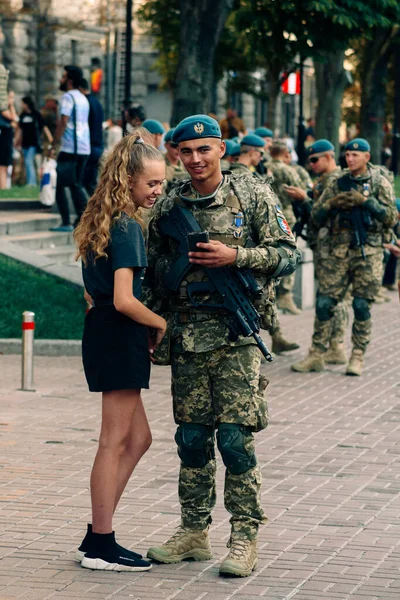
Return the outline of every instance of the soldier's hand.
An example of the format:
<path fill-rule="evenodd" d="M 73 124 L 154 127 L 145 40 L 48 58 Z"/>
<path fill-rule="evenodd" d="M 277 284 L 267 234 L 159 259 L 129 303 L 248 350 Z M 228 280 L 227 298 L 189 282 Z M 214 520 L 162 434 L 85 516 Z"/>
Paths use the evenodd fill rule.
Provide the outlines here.
<path fill-rule="evenodd" d="M 286 188 L 285 186 L 285 191 L 288 195 L 297 200 L 305 200 L 307 199 L 307 195 L 306 191 L 301 188 L 293 186 L 287 186 Z"/>
<path fill-rule="evenodd" d="M 351 192 L 341 192 L 333 198 L 332 197 L 331 204 L 332 206 L 341 210 L 347 210 L 351 209 L 354 205 L 354 203 L 352 197 Z"/>
<path fill-rule="evenodd" d="M 232 265 L 236 262 L 237 250 L 233 248 L 230 248 L 224 244 L 216 240 L 212 240 L 207 243 L 198 242 L 196 247 L 204 249 L 203 251 L 195 252 L 189 252 L 188 255 L 191 263 L 210 268 L 214 268 Z"/>

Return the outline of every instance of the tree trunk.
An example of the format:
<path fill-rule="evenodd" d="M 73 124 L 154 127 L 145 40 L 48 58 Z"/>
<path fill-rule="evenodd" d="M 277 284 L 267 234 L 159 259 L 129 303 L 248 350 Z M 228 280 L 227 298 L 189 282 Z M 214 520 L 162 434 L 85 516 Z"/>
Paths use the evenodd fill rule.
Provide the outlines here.
<path fill-rule="evenodd" d="M 268 128 L 275 132 L 277 125 L 277 104 L 280 93 L 280 85 L 279 80 L 280 68 L 277 73 L 275 68 L 271 64 L 267 68 L 268 94 L 268 103 L 267 124 Z"/>
<path fill-rule="evenodd" d="M 341 122 L 341 109 L 343 94 L 348 82 L 343 65 L 344 57 L 344 51 L 338 51 L 328 55 L 325 62 L 315 64 L 316 84 L 318 102 L 316 118 L 316 135 L 317 139 L 324 138 L 330 140 L 335 147 L 338 154 L 339 150 L 339 129 Z"/>
<path fill-rule="evenodd" d="M 387 74 L 388 61 L 391 53 L 393 36 L 389 30 L 380 30 L 375 32 L 372 40 L 365 42 L 363 50 L 361 76 L 361 102 L 360 119 L 361 135 L 369 141 L 371 148 L 371 159 L 373 163 L 381 164 L 381 157 L 383 128 L 385 113 Z"/>
<path fill-rule="evenodd" d="M 185 0 L 180 0 L 181 23 L 180 30 L 180 48 L 176 87 L 174 93 L 174 98 L 171 124 L 175 125 L 184 118 L 192 114 L 207 113 L 211 110 L 212 89 L 214 78 L 214 55 L 224 24 L 233 5 L 233 0 L 198 0 L 192 3 Z"/>

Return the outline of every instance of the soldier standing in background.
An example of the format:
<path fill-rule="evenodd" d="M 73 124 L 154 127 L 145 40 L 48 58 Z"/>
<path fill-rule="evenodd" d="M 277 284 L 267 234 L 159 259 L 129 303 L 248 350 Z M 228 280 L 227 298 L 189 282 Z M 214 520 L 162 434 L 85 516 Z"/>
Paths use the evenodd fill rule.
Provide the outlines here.
<path fill-rule="evenodd" d="M 268 171 L 268 165 L 271 159 L 269 152 L 271 146 L 273 141 L 273 131 L 266 127 L 258 127 L 254 133 L 263 139 L 265 143 L 264 148 L 264 156 L 260 162 L 257 168 L 257 172 L 261 175 L 266 175 Z"/>
<path fill-rule="evenodd" d="M 267 521 L 261 503 L 261 472 L 256 459 L 253 434 L 267 427 L 267 414 L 264 396 L 265 382 L 260 375 L 261 354 L 252 337 L 240 337 L 235 341 L 230 340 L 226 314 L 206 307 L 194 308 L 188 296 L 188 285 L 193 282 L 208 282 L 208 270 L 224 266 L 251 269 L 263 287 L 266 299 L 273 290 L 272 279 L 296 268 L 299 258 L 294 239 L 268 185 L 258 183 L 254 178 L 221 172 L 220 160 L 226 150 L 218 123 L 207 115 L 197 115 L 184 119 L 174 130 L 173 141 L 178 144 L 180 157 L 192 180 L 172 189 L 171 193 L 156 204 L 149 230 L 148 260 L 149 264 L 147 293 L 150 303 L 161 300 L 170 315 L 170 353 L 174 417 L 178 427 L 175 437 L 181 462 L 179 488 L 182 521 L 179 530 L 162 545 L 150 548 L 147 556 L 162 563 L 176 563 L 188 558 L 207 560 L 212 557 L 208 531 L 216 498 L 216 466 L 214 444 L 215 431 L 219 450 L 226 466 L 225 489 L 225 506 L 232 516 L 229 554 L 221 564 L 220 573 L 243 576 L 249 576 L 257 565 L 257 537 L 259 525 Z M 197 244 L 198 252 L 189 252 L 191 268 L 184 276 L 177 292 L 172 292 L 165 277 L 181 255 L 177 243 L 159 230 L 164 215 L 167 222 L 172 209 L 178 206 L 190 211 L 203 231 L 209 231 L 210 243 Z"/>
<path fill-rule="evenodd" d="M 268 164 L 268 173 L 272 175 L 273 179 L 271 183 L 272 188 L 278 198 L 280 204 L 284 215 L 291 229 L 296 221 L 292 205 L 292 198 L 286 191 L 287 186 L 301 187 L 300 179 L 292 167 L 285 163 L 290 159 L 291 155 L 285 141 L 275 140 L 272 144 L 270 150 L 271 160 Z M 288 277 L 283 278 L 277 288 L 277 305 L 281 310 L 296 315 L 302 312 L 296 305 L 293 296 L 293 289 L 295 281 L 294 273 Z"/>
<path fill-rule="evenodd" d="M 170 129 L 164 136 L 164 143 L 166 151 L 165 153 L 166 171 L 166 185 L 163 193 L 168 193 L 172 183 L 178 181 L 190 178 L 182 163 L 179 157 L 177 146 L 172 140 L 174 129 Z"/>
<path fill-rule="evenodd" d="M 381 285 L 383 265 L 383 244 L 390 240 L 392 235 L 391 229 L 397 221 L 397 214 L 392 186 L 377 167 L 370 164 L 370 147 L 368 142 L 360 137 L 348 143 L 345 147 L 345 154 L 349 171 L 336 178 L 331 178 L 313 208 L 311 216 L 312 222 L 318 231 L 325 227 L 330 234 L 327 243 L 322 246 L 319 261 L 320 275 L 312 344 L 308 357 L 308 370 L 324 370 L 325 358 L 331 332 L 331 324 L 334 308 L 344 297 L 350 285 L 352 285 L 354 319 L 352 329 L 352 354 L 346 370 L 347 375 L 359 376 L 362 372 L 364 357 L 371 335 L 372 322 L 370 308 Z"/>
<path fill-rule="evenodd" d="M 251 168 L 256 168 L 263 159 L 265 150 L 264 139 L 254 134 L 248 134 L 242 140 L 240 146 L 240 155 L 236 163 L 231 166 L 231 172 L 253 177 L 252 178 L 269 185 L 268 180 L 255 171 L 251 171 Z M 298 349 L 299 345 L 295 342 L 291 342 L 284 337 L 282 332 L 275 305 L 275 294 L 272 307 L 267 308 L 274 311 L 274 319 L 272 323 L 268 318 L 262 326 L 270 333 L 272 340 L 272 352 L 277 354 Z"/>
<path fill-rule="evenodd" d="M 340 176 L 342 170 L 336 165 L 334 145 L 329 141 L 322 139 L 316 141 L 306 150 L 312 170 L 319 177 L 315 180 L 310 201 L 310 194 L 300 188 L 290 187 L 286 188 L 287 193 L 296 201 L 316 203 L 331 179 Z M 325 355 L 325 362 L 333 364 L 347 364 L 347 359 L 344 342 L 344 338 L 348 322 L 348 311 L 347 304 L 344 299 L 335 306 L 332 322 L 332 327 L 328 350 Z M 307 242 L 313 253 L 315 273 L 317 283 L 322 275 L 320 266 L 320 258 L 323 246 L 329 243 L 329 232 L 326 227 L 316 231 L 308 220 L 307 225 Z M 291 369 L 301 372 L 308 372 L 313 370 L 314 364 L 306 359 L 293 365 Z"/>

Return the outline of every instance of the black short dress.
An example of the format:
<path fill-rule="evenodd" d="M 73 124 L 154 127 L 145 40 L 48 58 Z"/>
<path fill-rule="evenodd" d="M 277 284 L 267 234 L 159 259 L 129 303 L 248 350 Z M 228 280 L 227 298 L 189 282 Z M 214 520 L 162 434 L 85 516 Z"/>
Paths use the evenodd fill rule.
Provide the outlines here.
<path fill-rule="evenodd" d="M 83 278 L 86 289 L 94 301 L 94 307 L 90 309 L 86 316 L 82 344 L 82 353 L 84 369 L 90 392 L 103 392 L 124 389 L 149 388 L 150 364 L 147 336 L 147 328 L 116 310 L 113 304 L 114 282 L 114 272 L 119 269 L 129 267 L 134 269 L 133 293 L 136 298 L 140 298 L 143 277 L 147 263 L 145 244 L 140 224 L 123 213 L 110 230 L 111 240 L 106 250 L 107 258 L 101 257 L 95 261 L 88 255 L 88 265 L 83 266 Z"/>

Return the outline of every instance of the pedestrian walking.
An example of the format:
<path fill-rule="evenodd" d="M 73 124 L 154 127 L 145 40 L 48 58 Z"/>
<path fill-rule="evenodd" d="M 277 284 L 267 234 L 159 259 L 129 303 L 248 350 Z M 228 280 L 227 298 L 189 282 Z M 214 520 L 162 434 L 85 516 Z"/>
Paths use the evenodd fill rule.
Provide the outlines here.
<path fill-rule="evenodd" d="M 157 201 L 149 228 L 149 286 L 145 288 L 150 302 L 152 297 L 163 301 L 166 311 L 171 314 L 169 342 L 174 418 L 178 426 L 175 437 L 181 462 L 179 481 L 179 497 L 181 505 L 181 525 L 176 533 L 163 544 L 149 549 L 147 556 L 162 563 L 176 563 L 188 558 L 207 560 L 212 557 L 208 531 L 216 498 L 216 466 L 214 444 L 215 437 L 226 468 L 224 497 L 225 506 L 232 516 L 229 553 L 220 566 L 220 574 L 249 576 L 256 567 L 258 527 L 267 520 L 261 503 L 261 473 L 255 454 L 254 433 L 267 427 L 267 412 L 264 394 L 266 382 L 260 375 L 261 354 L 252 337 L 232 336 L 229 332 L 229 313 L 221 308 L 213 310 L 210 304 L 220 301 L 219 294 L 206 291 L 210 271 L 218 267 L 253 269 L 260 282 L 265 297 L 269 300 L 273 279 L 296 268 L 299 257 L 293 236 L 287 229 L 271 188 L 251 177 L 221 172 L 220 160 L 226 151 L 218 122 L 206 115 L 196 115 L 184 119 L 175 129 L 172 140 L 178 145 L 179 155 L 191 180 L 174 187 L 169 195 Z M 172 226 L 170 211 L 178 207 L 189 211 L 204 232 L 209 231 L 211 242 L 197 244 L 198 251 L 189 253 L 189 266 L 182 254 L 178 254 L 176 240 L 159 230 L 161 225 Z M 175 293 L 168 273 L 182 274 Z M 191 283 L 196 302 L 190 298 Z M 183 273 L 178 267 L 185 265 Z"/>
<path fill-rule="evenodd" d="M 21 106 L 22 110 L 19 116 L 19 126 L 16 137 L 16 146 L 21 146 L 23 154 L 26 173 L 27 185 L 32 186 L 37 186 L 37 178 L 35 160 L 36 155 L 43 152 L 42 138 L 43 134 L 50 145 L 53 143 L 53 137 L 50 131 L 46 125 L 41 114 L 37 109 L 34 100 L 29 96 L 22 97 Z"/>
<path fill-rule="evenodd" d="M 140 301 L 142 282 L 147 261 L 139 209 L 150 209 L 161 192 L 165 174 L 164 156 L 148 143 L 144 142 L 146 132 L 140 131 L 123 138 L 108 155 L 98 185 L 76 230 L 75 237 L 78 247 L 78 257 L 82 258 L 86 299 L 93 305 L 86 316 L 82 344 L 83 364 L 90 392 L 102 392 L 102 422 L 98 448 L 91 475 L 92 523 L 88 525 L 87 533 L 76 554 L 83 567 L 92 569 L 123 571 L 143 571 L 151 568 L 151 564 L 143 560 L 142 556 L 117 545 L 112 527 L 112 518 L 121 496 L 135 467 L 151 443 L 151 435 L 141 396 L 141 389 L 149 387 L 150 357 L 165 333 L 166 325 L 164 319 L 145 307 Z"/>
<path fill-rule="evenodd" d="M 13 163 L 13 150 L 14 130 L 17 126 L 18 116 L 15 107 L 15 97 L 14 93 L 11 89 L 8 93 L 8 105 L 7 109 L 0 112 L 0 189 L 6 189 L 8 177 L 8 169 Z"/>
<path fill-rule="evenodd" d="M 89 196 L 93 194 L 97 185 L 99 166 L 101 157 L 104 151 L 103 127 L 104 117 L 104 111 L 102 106 L 95 93 L 90 93 L 89 84 L 87 80 L 83 78 L 80 84 L 80 90 L 85 96 L 89 103 L 89 117 L 88 121 L 90 137 L 90 154 L 84 170 L 83 179 L 83 184 Z"/>
<path fill-rule="evenodd" d="M 61 99 L 60 116 L 54 137 L 54 144 L 61 142 L 61 148 L 57 160 L 57 175 L 56 200 L 62 220 L 61 225 L 50 229 L 52 231 L 72 231 L 79 221 L 86 207 L 87 197 L 83 187 L 83 177 L 86 164 L 91 151 L 90 147 L 89 116 L 89 102 L 79 89 L 82 78 L 82 72 L 80 68 L 72 65 L 64 66 L 64 71 L 60 83 L 60 90 L 65 92 Z M 73 226 L 70 221 L 70 212 L 66 192 L 66 188 L 70 189 L 76 215 Z"/>

